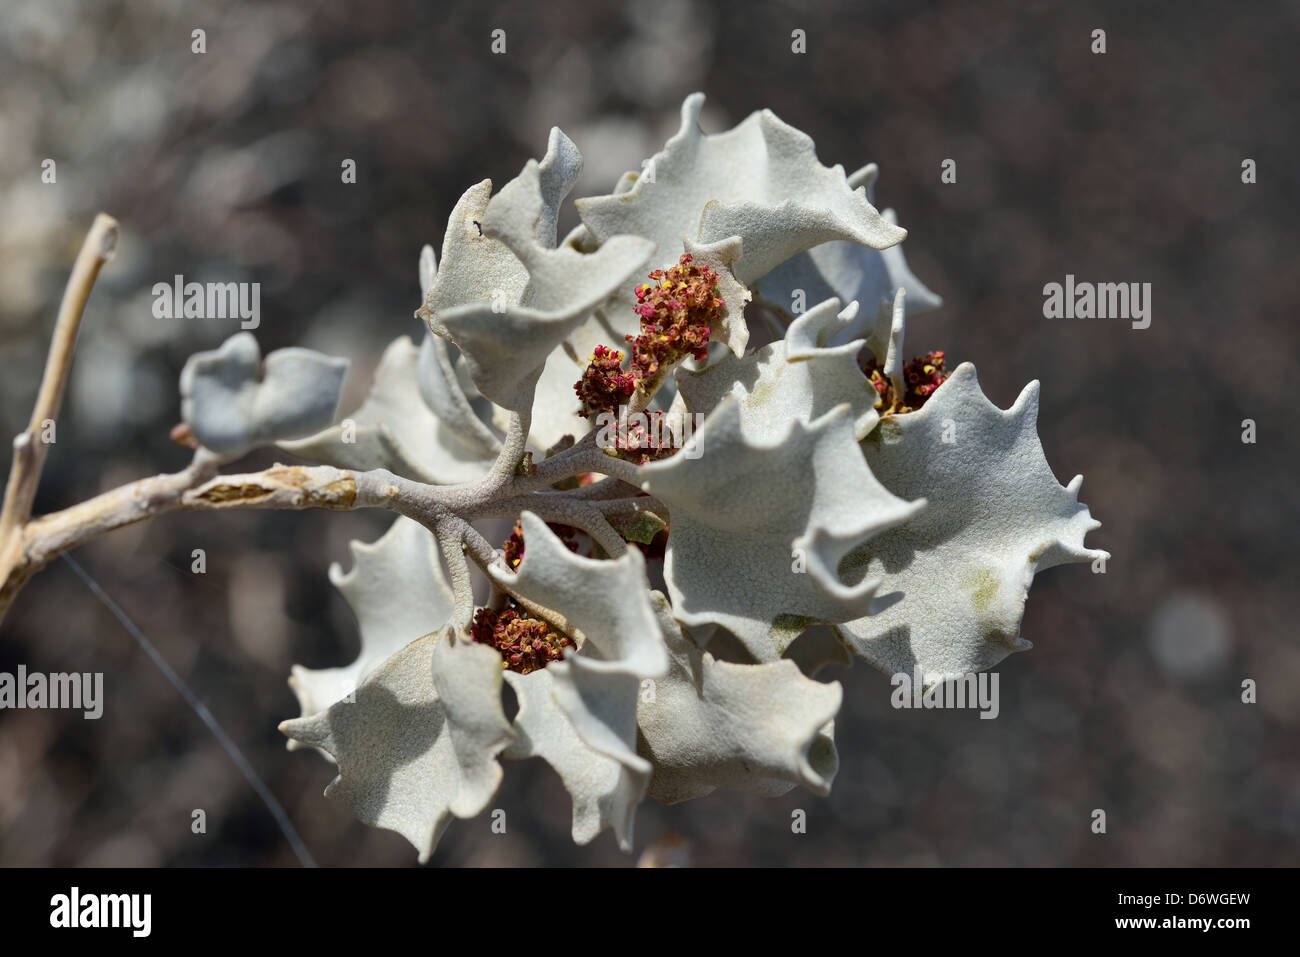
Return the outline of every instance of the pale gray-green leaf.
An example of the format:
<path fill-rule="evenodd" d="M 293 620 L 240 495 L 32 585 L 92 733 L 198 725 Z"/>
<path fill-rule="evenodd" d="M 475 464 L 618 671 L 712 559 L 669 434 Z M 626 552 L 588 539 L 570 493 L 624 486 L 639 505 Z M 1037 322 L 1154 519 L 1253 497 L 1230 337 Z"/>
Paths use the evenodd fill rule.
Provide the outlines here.
<path fill-rule="evenodd" d="M 1061 563 L 1091 561 L 1107 554 L 1084 546 L 1085 533 L 1099 525 L 1077 498 L 1082 476 L 1061 487 L 1046 460 L 1036 432 L 1038 382 L 1029 383 L 1010 410 L 1000 410 L 981 393 L 974 366 L 964 362 L 918 411 L 886 417 L 862 444 L 872 471 L 891 491 L 906 497 L 924 496 L 931 505 L 911 522 L 877 536 L 848 558 L 847 565 L 882 582 L 875 614 L 840 624 L 840 633 L 861 656 L 887 674 L 912 673 L 915 668 L 936 680 L 991 668 L 1009 654 L 1031 646 L 1019 633 L 1024 606 L 1034 573 Z"/>
<path fill-rule="evenodd" d="M 203 446 L 230 461 L 255 447 L 311 434 L 333 420 L 349 361 L 294 347 L 274 351 L 262 360 L 256 339 L 246 331 L 228 338 L 217 350 L 195 354 L 187 361 L 180 378 L 183 419 Z"/>

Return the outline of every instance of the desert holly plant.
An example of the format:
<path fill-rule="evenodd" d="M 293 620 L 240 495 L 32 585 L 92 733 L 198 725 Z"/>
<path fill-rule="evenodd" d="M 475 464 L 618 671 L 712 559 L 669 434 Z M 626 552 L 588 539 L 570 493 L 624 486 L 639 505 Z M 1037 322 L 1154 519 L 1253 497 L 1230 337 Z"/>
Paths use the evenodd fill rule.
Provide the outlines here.
<path fill-rule="evenodd" d="M 776 796 L 799 786 L 826 795 L 839 765 L 833 738 L 843 687 L 817 678 L 822 666 L 858 655 L 887 674 L 922 672 L 927 684 L 988 669 L 1028 646 L 1019 629 L 1034 573 L 1058 563 L 1105 560 L 1083 540 L 1097 524 L 1077 498 L 1081 477 L 1059 485 L 1036 437 L 1037 382 L 1004 411 L 986 399 L 970 363 L 950 367 L 942 351 L 905 358 L 904 319 L 939 302 L 911 273 L 898 246 L 906 232 L 873 205 L 874 164 L 852 173 L 820 164 L 810 138 L 763 110 L 722 134 L 701 132 L 701 94 L 684 101 L 679 132 L 608 194 L 576 200 L 579 225 L 561 239 L 556 222 L 583 163 L 576 145 L 554 128 L 545 153 L 497 191 L 489 179 L 469 187 L 451 212 L 439 258 L 427 245 L 417 261 L 426 336 L 389 343 L 364 403 L 343 418 L 336 413 L 348 362 L 294 347 L 264 355 L 247 331 L 189 360 L 180 378 L 181 422 L 172 435 L 194 451 L 187 468 L 132 483 L 50 516 L 30 515 L 47 448 L 41 428 L 56 419 L 81 313 L 97 271 L 111 256 L 117 224 L 97 219 L 72 272 L 31 425 L 18 436 L 0 523 L 0 615 L 31 575 L 59 553 L 129 523 L 177 509 L 387 509 L 398 517 L 375 543 L 353 543 L 351 567 L 328 572 L 359 620 L 361 651 L 355 662 L 319 671 L 296 666 L 289 680 L 303 713 L 280 724 L 292 748 L 312 749 L 337 766 L 327 792 L 368 824 L 400 832 L 427 861 L 450 822 L 486 812 L 510 762 L 539 757 L 557 772 L 572 797 L 572 838 L 581 845 L 607 829 L 630 851 L 636 807 L 647 796 L 669 804 L 728 788 Z M 251 449 L 274 445 L 296 461 L 253 474 L 222 472 Z M 495 543 L 474 525 L 490 519 L 513 532 Z"/>

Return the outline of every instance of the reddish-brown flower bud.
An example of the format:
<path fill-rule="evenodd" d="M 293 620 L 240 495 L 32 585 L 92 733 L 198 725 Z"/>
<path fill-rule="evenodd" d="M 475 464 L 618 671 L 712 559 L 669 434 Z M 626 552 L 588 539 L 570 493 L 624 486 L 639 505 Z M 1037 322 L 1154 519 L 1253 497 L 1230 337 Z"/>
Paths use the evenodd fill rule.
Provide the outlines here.
<path fill-rule="evenodd" d="M 470 629 L 473 640 L 493 647 L 501 654 L 503 667 L 526 675 L 562 658 L 566 648 L 576 647 L 571 637 L 554 631 L 546 622 L 532 616 L 510 598 L 506 608 L 498 612 L 487 608 L 478 608 Z"/>
<path fill-rule="evenodd" d="M 694 265 L 692 254 L 682 254 L 677 265 L 665 270 L 656 270 L 648 275 L 657 285 L 644 284 L 635 289 L 638 303 L 634 310 L 642 318 L 640 335 L 625 337 L 632 348 L 632 367 L 639 383 L 653 379 L 663 366 L 674 364 L 689 356 L 701 360 L 707 357 L 707 348 L 713 328 L 720 320 L 725 302 L 715 294 L 719 276 L 712 267 Z"/>
<path fill-rule="evenodd" d="M 524 557 L 525 547 L 521 525 L 517 520 L 514 526 L 512 532 L 503 545 L 504 556 L 506 563 L 512 570 L 517 568 Z M 571 526 L 560 524 L 547 523 L 549 529 L 557 535 L 571 552 L 577 552 L 579 547 L 575 539 L 579 530 Z"/>
<path fill-rule="evenodd" d="M 614 412 L 632 396 L 636 384 L 633 372 L 622 369 L 623 353 L 599 344 L 595 349 L 583 376 L 575 385 L 575 391 L 582 405 L 579 414 L 589 416 L 605 412 Z"/>
<path fill-rule="evenodd" d="M 898 395 L 890 379 L 884 375 L 882 368 L 873 355 L 868 357 L 864 370 L 879 395 L 874 407 L 882 414 L 902 414 L 918 410 L 950 375 L 945 366 L 945 352 L 934 351 L 912 359 L 903 369 L 903 396 Z"/>
<path fill-rule="evenodd" d="M 690 356 L 698 360 L 705 360 L 712 331 L 721 319 L 725 301 L 716 295 L 718 276 L 713 267 L 695 265 L 691 254 L 682 254 L 677 265 L 667 269 L 654 269 L 648 276 L 655 284 L 644 283 L 635 289 L 636 303 L 633 310 L 640 318 L 640 335 L 624 337 L 631 348 L 631 369 L 626 371 L 621 368 L 624 353 L 602 345 L 597 347 L 575 389 L 582 404 L 580 414 L 588 416 L 614 411 L 631 397 L 636 387 L 653 380 L 665 366 L 670 366 Z"/>

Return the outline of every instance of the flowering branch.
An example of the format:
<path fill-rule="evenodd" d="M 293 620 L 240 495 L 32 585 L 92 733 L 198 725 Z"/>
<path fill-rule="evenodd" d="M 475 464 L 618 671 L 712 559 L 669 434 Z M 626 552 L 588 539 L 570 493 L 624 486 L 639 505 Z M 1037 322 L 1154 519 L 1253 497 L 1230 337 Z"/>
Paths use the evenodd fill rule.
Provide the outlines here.
<path fill-rule="evenodd" d="M 369 396 L 349 418 L 336 418 L 347 361 L 292 347 L 265 356 L 247 332 L 189 360 L 179 380 L 183 423 L 173 434 L 196 451 L 184 470 L 141 479 L 40 519 L 30 515 L 86 298 L 117 237 L 111 218 L 97 218 L 72 270 L 31 424 L 18 438 L 0 519 L 0 618 L 25 582 L 53 557 L 116 528 L 172 511 L 382 509 L 398 516 L 377 542 L 352 542 L 352 569 L 330 568 L 330 578 L 357 614 L 362 648 L 351 664 L 291 674 L 303 715 L 280 726 L 294 744 L 327 751 L 339 771 L 331 790 L 365 822 L 402 832 L 427 861 L 448 822 L 483 812 L 502 778 L 498 758 L 546 760 L 574 798 L 573 839 L 584 844 L 606 827 L 630 850 L 634 809 L 646 794 L 671 804 L 728 787 L 774 796 L 799 785 L 825 795 L 839 765 L 831 733 L 843 689 L 815 678 L 821 652 L 788 653 L 801 634 L 817 623 L 878 669 L 952 675 L 987 669 L 1029 644 L 1018 636 L 1028 584 L 1043 567 L 1108 558 L 1083 542 L 1096 523 L 1077 497 L 1081 477 L 1059 486 L 1036 437 L 1037 383 L 1006 411 L 986 399 L 968 362 L 950 371 L 941 350 L 904 362 L 905 302 L 937 306 L 894 247 L 907 234 L 872 205 L 873 165 L 850 176 L 818 162 L 810 139 L 764 110 L 723 136 L 701 132 L 698 94 L 683 103 L 681 130 L 652 161 L 660 175 L 627 177 L 612 194 L 579 200 L 580 227 L 558 244 L 556 217 L 583 164 L 575 144 L 554 128 L 545 155 L 495 193 L 488 179 L 467 190 L 450 216 L 440 261 L 427 246 L 418 269 L 429 335 L 419 347 L 404 335 L 386 349 Z M 250 450 L 273 445 L 313 463 L 220 475 Z M 750 351 L 744 305 L 756 301 L 772 342 Z M 498 549 L 471 523 L 505 516 L 517 522 Z M 701 644 L 714 629 L 725 628 L 744 649 L 706 651 Z M 471 563 L 492 585 L 485 606 L 476 609 Z M 511 685 L 519 709 L 505 718 L 503 684 Z M 663 560 L 661 593 L 646 563 Z M 677 390 L 670 404 L 659 394 L 671 377 Z M 815 288 L 819 302 L 794 305 Z"/>

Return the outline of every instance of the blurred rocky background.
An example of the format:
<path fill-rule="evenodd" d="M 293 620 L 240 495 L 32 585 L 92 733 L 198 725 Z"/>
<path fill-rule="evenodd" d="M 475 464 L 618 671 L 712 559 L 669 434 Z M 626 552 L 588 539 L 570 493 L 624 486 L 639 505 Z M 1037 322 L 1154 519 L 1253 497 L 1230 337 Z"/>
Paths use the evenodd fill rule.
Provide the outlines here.
<path fill-rule="evenodd" d="M 237 320 L 154 319 L 150 287 L 173 278 L 261 282 L 263 351 L 297 343 L 354 359 L 345 404 L 359 402 L 383 346 L 400 334 L 418 335 L 416 261 L 463 189 L 485 177 L 505 183 L 560 124 L 587 157 L 579 194 L 605 192 L 675 131 L 682 96 L 706 91 L 705 129 L 718 132 L 764 106 L 814 137 L 823 163 L 880 163 L 877 202 L 898 209 L 912 268 L 946 303 L 909 327 L 909 353 L 938 348 L 977 364 L 986 393 L 1005 408 L 1031 378 L 1043 380 L 1040 435 L 1059 479 L 1085 473 L 1082 498 L 1105 524 L 1089 541 L 1114 553 L 1105 576 L 1076 565 L 1045 572 L 1034 585 L 1022 631 L 1037 647 L 1001 666 L 1001 715 L 892 710 L 888 679 L 863 665 L 823 675 L 844 682 L 847 700 L 836 727 L 842 769 L 828 800 L 797 791 L 774 801 L 724 794 L 669 809 L 647 802 L 637 815 L 638 850 L 671 834 L 664 856 L 701 865 L 1296 865 L 1300 831 L 1300 656 L 1293 610 L 1297 583 L 1294 401 L 1298 290 L 1296 3 L 1158 5 L 1024 2 L 621 3 L 219 2 L 6 0 L 0 22 L 0 433 L 14 435 L 28 418 L 63 281 L 95 211 L 118 217 L 124 235 L 89 304 L 72 386 L 37 506 L 45 512 L 187 460 L 166 434 L 178 418 L 177 375 L 186 357 L 233 334 Z M 101 721 L 57 711 L 0 711 L 0 865 L 295 865 L 289 846 L 238 770 L 149 659 L 63 563 L 55 563 L 29 586 L 0 630 L 0 671 L 104 671 L 106 703 Z M 340 665 L 356 652 L 355 622 L 324 574 L 352 537 L 378 538 L 388 520 L 379 514 L 180 514 L 116 533 L 77 555 L 206 702 L 286 808 L 316 861 L 329 866 L 415 863 L 401 837 L 365 828 L 321 793 L 333 768 L 311 753 L 286 753 L 276 723 L 298 712 L 285 680 L 291 664 Z M 488 816 L 452 825 L 435 864 L 632 864 L 607 833 L 585 849 L 569 842 L 569 801 L 553 771 L 537 761 L 506 764 L 507 835 L 492 835 Z M 1070 273 L 1081 280 L 1153 283 L 1153 324 L 1141 332 L 1120 321 L 1043 319 L 1043 286 Z M 1258 705 L 1240 702 L 1242 679 L 1258 681 Z M 207 550 L 207 574 L 190 574 L 192 549 Z M 1092 809 L 1106 809 L 1108 833 L 1090 833 Z M 807 834 L 790 833 L 793 809 L 808 811 Z M 1258 184 L 1241 183 L 1242 159 L 1256 160 Z M 1242 419 L 1257 421 L 1258 443 L 1241 443 Z M 194 808 L 207 811 L 208 833 L 190 833 Z M 506 30 L 507 53 L 490 53 L 492 30 Z M 1092 30 L 1106 29 L 1107 53 L 1091 53 Z M 957 160 L 957 183 L 940 183 L 945 158 Z M 341 184 L 341 162 L 356 160 L 357 183 Z M 191 53 L 193 29 L 206 31 L 206 54 Z M 792 53 L 793 30 L 806 30 L 807 54 Z M 41 182 L 44 159 L 56 161 L 57 183 Z"/>

